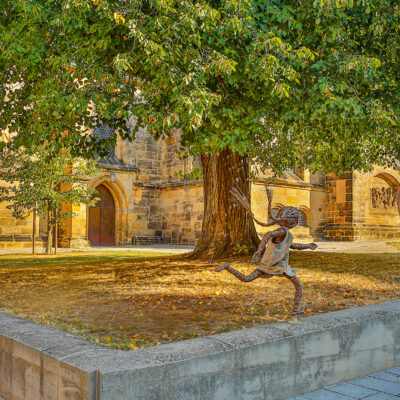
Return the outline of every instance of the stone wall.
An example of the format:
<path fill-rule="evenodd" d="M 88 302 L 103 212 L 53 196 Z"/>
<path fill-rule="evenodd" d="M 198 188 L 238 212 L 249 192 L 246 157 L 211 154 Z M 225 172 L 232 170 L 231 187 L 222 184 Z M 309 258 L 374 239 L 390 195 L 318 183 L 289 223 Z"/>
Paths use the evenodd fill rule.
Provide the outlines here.
<path fill-rule="evenodd" d="M 130 223 L 128 232 L 128 236 L 156 236 L 161 237 L 161 217 L 159 203 L 159 199 L 160 191 L 159 186 L 148 184 L 135 184 L 134 192 L 133 190 L 128 201 L 132 203 L 132 206 L 129 213 Z"/>
<path fill-rule="evenodd" d="M 7 203 L 3 202 L 0 202 L 0 249 L 11 249 L 28 248 L 32 247 L 32 231 L 33 225 L 32 214 L 30 217 L 23 219 L 17 219 L 12 216 L 12 210 L 7 209 Z M 39 237 L 39 218 L 37 218 L 37 225 L 35 239 L 40 247 L 42 244 L 42 238 Z M 5 184 L 0 181 L 0 185 Z"/>
<path fill-rule="evenodd" d="M 297 226 L 291 230 L 295 240 L 299 242 L 309 242 L 320 238 L 321 234 L 321 227 L 325 222 L 325 207 L 324 203 L 325 197 L 325 188 L 311 183 L 309 174 L 305 176 L 305 181 L 293 174 L 286 174 L 283 179 L 254 179 L 251 186 L 251 205 L 257 219 L 265 222 L 268 221 L 268 201 L 265 189 L 266 182 L 273 193 L 272 207 L 278 210 L 284 206 L 292 206 L 296 207 L 303 213 L 305 226 Z M 259 235 L 263 235 L 268 231 L 277 228 L 274 226 L 265 228 L 255 225 Z"/>
<path fill-rule="evenodd" d="M 157 346 L 141 350 L 124 352 L 80 339 L 70 334 L 0 312 L 0 395 L 7 400 L 159 400 L 231 400 L 284 400 L 329 385 L 355 378 L 400 365 L 400 300 L 395 300 L 301 319 L 298 324 L 278 323 Z"/>
<path fill-rule="evenodd" d="M 40 325 L 0 312 L 0 396 L 6 400 L 96 400 L 101 398 L 97 396 L 97 372 L 90 366 L 90 362 L 82 361 L 83 356 L 90 359 L 91 351 L 101 354 L 102 349 L 94 344 L 78 338 L 64 332 L 53 329 L 47 329 Z"/>
<path fill-rule="evenodd" d="M 189 181 L 188 185 L 182 183 L 182 174 L 190 172 L 191 159 L 183 159 L 178 156 L 179 149 L 180 131 L 175 131 L 170 137 L 154 141 L 152 137 L 143 130 L 139 130 L 134 141 L 130 143 L 120 141 L 116 154 L 127 164 L 132 164 L 139 168 L 139 172 L 128 176 L 132 183 L 124 185 L 124 190 L 128 205 L 127 213 L 128 223 L 126 231 L 126 239 L 119 242 L 129 244 L 133 236 L 154 236 L 163 238 L 165 242 L 178 243 L 194 243 L 198 234 L 198 204 L 197 193 Z"/>
<path fill-rule="evenodd" d="M 181 176 L 186 172 L 188 161 L 188 159 L 183 159 L 180 155 L 180 141 L 181 133 L 179 130 L 175 130 L 172 136 L 163 140 L 162 146 L 162 150 L 161 155 L 162 164 L 161 179 L 163 183 L 175 183 L 181 181 Z"/>
<path fill-rule="evenodd" d="M 136 133 L 135 139 L 131 142 L 124 141 L 120 139 L 117 141 L 116 155 L 123 160 L 126 165 L 134 165 L 140 169 L 137 178 L 137 182 L 154 184 L 165 183 L 173 183 L 180 182 L 183 174 L 191 172 L 193 161 L 193 157 L 183 158 L 180 149 L 180 143 L 181 131 L 177 130 L 171 131 L 171 136 L 155 141 L 151 135 L 147 134 L 145 130 L 141 129 Z"/>
<path fill-rule="evenodd" d="M 203 185 L 200 180 L 195 182 L 188 182 L 176 184 L 166 185 L 162 188 L 160 196 L 160 204 L 162 223 L 162 236 L 169 242 L 173 244 L 195 244 L 200 237 L 203 218 L 204 204 Z"/>
<path fill-rule="evenodd" d="M 340 241 L 349 241 L 354 240 L 353 213 L 353 173 L 349 173 L 338 176 L 331 174 L 327 175 L 326 179 L 327 193 L 326 211 L 327 219 L 327 224 L 324 229 L 324 234 L 327 240 Z"/>
<path fill-rule="evenodd" d="M 310 192 L 310 232 L 314 240 L 324 240 L 323 229 L 326 224 L 327 217 L 326 212 L 327 197 L 326 188 L 326 175 L 318 172 L 310 175 L 310 184 L 314 187 Z"/>
<path fill-rule="evenodd" d="M 377 240 L 400 239 L 400 218 L 397 206 L 397 199 L 400 177 L 399 171 L 389 168 L 375 167 L 371 172 L 367 173 L 354 172 L 339 176 L 327 175 L 327 224 L 324 230 L 325 237 L 329 240 Z"/>
<path fill-rule="evenodd" d="M 161 183 L 162 179 L 162 167 L 161 163 L 162 153 L 162 140 L 154 141 L 151 135 L 147 134 L 145 130 L 141 129 L 136 133 L 136 138 L 131 142 L 119 140 L 116 155 L 122 159 L 126 165 L 133 165 L 139 168 L 139 172 L 136 178 L 138 182 L 147 183 Z"/>
<path fill-rule="evenodd" d="M 400 239 L 400 218 L 397 206 L 397 199 L 400 177 L 399 171 L 389 168 L 375 167 L 371 173 L 365 174 L 354 172 L 353 197 L 353 220 L 355 240 L 371 240 Z"/>

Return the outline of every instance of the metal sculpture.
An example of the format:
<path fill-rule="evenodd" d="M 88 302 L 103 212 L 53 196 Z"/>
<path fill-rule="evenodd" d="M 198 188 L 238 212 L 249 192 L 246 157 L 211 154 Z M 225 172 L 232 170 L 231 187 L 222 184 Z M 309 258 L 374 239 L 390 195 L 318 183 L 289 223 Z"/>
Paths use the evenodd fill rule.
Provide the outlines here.
<path fill-rule="evenodd" d="M 293 243 L 293 239 L 289 230 L 298 225 L 299 216 L 299 212 L 296 207 L 286 206 L 280 209 L 276 217 L 272 215 L 271 207 L 272 201 L 272 194 L 266 185 L 266 189 L 268 200 L 268 215 L 271 222 L 265 223 L 258 221 L 255 217 L 252 211 L 248 200 L 245 195 L 235 188 L 230 189 L 234 200 L 246 209 L 254 221 L 261 226 L 266 227 L 278 224 L 279 228 L 265 234 L 252 258 L 252 263 L 257 263 L 261 260 L 260 265 L 249 275 L 245 275 L 231 267 L 229 262 L 215 268 L 215 272 L 226 270 L 243 282 L 250 282 L 258 278 L 268 279 L 274 276 L 282 276 L 290 280 L 295 288 L 295 294 L 293 308 L 291 314 L 295 316 L 295 320 L 297 320 L 297 315 L 303 312 L 299 310 L 299 306 L 302 295 L 302 283 L 296 276 L 297 271 L 289 266 L 289 249 L 303 250 L 308 249 L 314 250 L 318 247 L 315 243 L 303 244 Z"/>

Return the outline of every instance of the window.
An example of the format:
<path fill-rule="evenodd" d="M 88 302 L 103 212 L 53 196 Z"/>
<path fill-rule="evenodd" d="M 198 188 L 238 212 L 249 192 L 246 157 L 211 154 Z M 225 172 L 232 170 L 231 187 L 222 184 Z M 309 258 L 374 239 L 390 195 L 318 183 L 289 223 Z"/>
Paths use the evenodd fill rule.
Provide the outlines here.
<path fill-rule="evenodd" d="M 304 212 L 300 210 L 298 210 L 299 214 L 298 226 L 308 227 L 307 226 L 307 218 Z M 276 207 L 271 209 L 272 216 L 275 218 L 276 218 L 279 212 L 283 207 L 283 206 L 281 207 Z M 268 222 L 272 222 L 272 219 L 269 218 Z"/>
<path fill-rule="evenodd" d="M 299 210 L 299 215 L 298 226 L 308 227 L 307 226 L 307 221 L 306 216 L 303 211 Z"/>

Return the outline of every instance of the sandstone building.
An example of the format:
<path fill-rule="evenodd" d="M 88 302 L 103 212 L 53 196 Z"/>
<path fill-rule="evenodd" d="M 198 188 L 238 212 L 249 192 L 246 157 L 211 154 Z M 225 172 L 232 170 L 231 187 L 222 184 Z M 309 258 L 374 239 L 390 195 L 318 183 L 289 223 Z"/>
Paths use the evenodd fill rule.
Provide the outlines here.
<path fill-rule="evenodd" d="M 132 143 L 118 139 L 116 149 L 99 162 L 99 172 L 95 177 L 86 177 L 88 186 L 98 189 L 101 200 L 95 207 L 82 206 L 73 208 L 75 216 L 64 222 L 60 229 L 59 246 L 76 248 L 90 245 L 127 245 L 145 240 L 166 243 L 195 244 L 200 235 L 203 213 L 203 189 L 202 180 L 184 180 L 199 165 L 194 158 L 184 159 L 179 158 L 179 133 L 163 140 L 155 141 L 141 129 Z M 400 179 L 399 170 L 376 168 L 370 173 L 364 174 L 356 172 L 340 176 L 311 174 L 307 171 L 289 171 L 281 178 L 270 181 L 269 185 L 274 192 L 272 208 L 278 209 L 285 205 L 295 206 L 302 212 L 299 226 L 292 230 L 299 241 L 336 240 L 381 240 L 400 238 L 400 219 L 397 209 L 397 196 Z M 4 202 L 0 202 L 0 249 L 30 247 L 32 238 L 32 219 L 15 220 Z M 252 206 L 258 219 L 267 221 L 267 199 L 264 187 L 267 176 L 259 176 L 251 182 Z M 45 236 L 45 222 L 39 215 L 36 236 L 39 243 Z"/>

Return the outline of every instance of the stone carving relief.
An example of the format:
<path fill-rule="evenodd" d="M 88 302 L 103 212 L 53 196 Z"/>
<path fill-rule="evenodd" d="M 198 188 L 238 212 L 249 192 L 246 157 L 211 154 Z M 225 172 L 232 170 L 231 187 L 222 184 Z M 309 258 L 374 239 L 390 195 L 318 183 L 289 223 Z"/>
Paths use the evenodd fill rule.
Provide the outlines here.
<path fill-rule="evenodd" d="M 378 188 L 376 187 L 371 189 L 371 202 L 372 208 L 379 209 L 386 209 L 398 206 L 397 205 L 397 199 L 398 195 L 397 191 L 395 191 L 390 187 L 384 187 Z"/>

